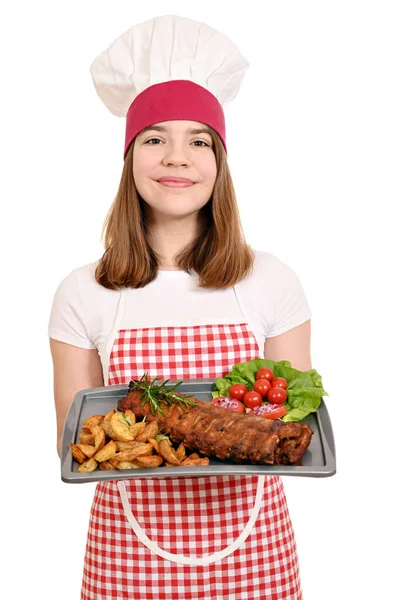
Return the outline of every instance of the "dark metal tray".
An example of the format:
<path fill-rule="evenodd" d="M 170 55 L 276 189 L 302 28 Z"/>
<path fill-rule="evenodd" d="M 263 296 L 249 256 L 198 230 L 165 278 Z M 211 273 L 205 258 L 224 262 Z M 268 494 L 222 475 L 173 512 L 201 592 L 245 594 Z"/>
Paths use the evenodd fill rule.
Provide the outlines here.
<path fill-rule="evenodd" d="M 114 470 L 102 471 L 98 469 L 89 473 L 77 473 L 78 464 L 72 457 L 70 442 L 79 443 L 79 436 L 84 422 L 89 416 L 97 414 L 107 414 L 111 409 L 116 409 L 118 400 L 126 396 L 129 390 L 127 385 L 117 385 L 83 390 L 77 393 L 67 415 L 63 433 L 61 460 L 61 479 L 67 483 L 79 483 L 110 480 L 153 477 L 161 478 L 168 477 L 184 477 L 226 475 L 265 475 L 327 477 L 334 475 L 336 471 L 335 449 L 333 433 L 330 418 L 323 399 L 317 413 L 312 413 L 302 421 L 310 426 L 313 431 L 312 441 L 303 458 L 301 466 L 236 464 L 210 458 L 210 466 L 165 467 L 124 470 Z M 179 388 L 182 393 L 191 394 L 201 400 L 211 400 L 214 383 L 214 379 L 199 379 L 197 380 L 184 380 Z"/>

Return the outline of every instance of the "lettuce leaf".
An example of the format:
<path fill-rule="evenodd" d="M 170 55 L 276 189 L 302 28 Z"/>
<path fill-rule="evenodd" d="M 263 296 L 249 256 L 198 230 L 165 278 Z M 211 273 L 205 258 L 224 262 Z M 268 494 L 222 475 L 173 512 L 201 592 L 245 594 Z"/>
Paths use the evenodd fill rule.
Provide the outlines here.
<path fill-rule="evenodd" d="M 328 394 L 323 388 L 322 379 L 319 373 L 314 369 L 303 372 L 291 367 L 290 361 L 281 361 L 275 362 L 269 359 L 263 359 L 259 358 L 247 362 L 234 365 L 232 371 L 222 378 L 216 379 L 215 384 L 216 389 L 212 394 L 213 397 L 222 396 L 228 396 L 228 392 L 231 385 L 235 383 L 240 383 L 246 386 L 249 390 L 253 390 L 256 373 L 260 368 L 267 367 L 273 370 L 275 377 L 283 377 L 288 381 L 287 398 L 285 405 L 287 409 L 287 414 L 281 419 L 284 421 L 299 421 L 305 418 L 309 414 L 316 411 L 319 406 L 323 396 L 328 396 Z"/>

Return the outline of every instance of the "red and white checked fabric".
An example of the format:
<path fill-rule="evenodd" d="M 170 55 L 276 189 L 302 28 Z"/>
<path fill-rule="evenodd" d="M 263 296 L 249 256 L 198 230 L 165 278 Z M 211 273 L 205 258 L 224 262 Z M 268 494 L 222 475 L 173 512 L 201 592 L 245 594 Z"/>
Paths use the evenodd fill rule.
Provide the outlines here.
<path fill-rule="evenodd" d="M 156 375 L 164 379 L 175 378 L 214 378 L 222 376 L 229 372 L 234 364 L 247 361 L 249 356 L 255 358 L 260 356 L 256 340 L 246 324 L 228 324 L 226 325 L 203 325 L 184 327 L 159 327 L 133 330 L 127 329 L 121 330 L 114 343 L 110 358 L 109 375 L 109 385 L 120 383 L 128 383 L 134 373 L 141 375 L 147 372 L 152 378 Z"/>
<path fill-rule="evenodd" d="M 81 600 L 238 600 L 262 599 L 267 600 L 302 600 L 296 546 L 281 479 L 266 476 L 260 511 L 250 534 L 236 550 L 228 555 L 203 566 L 182 564 L 162 557 L 142 543 L 133 530 L 124 511 L 117 481 L 98 483 L 91 512 L 84 568 Z M 189 478 L 133 479 L 124 481 L 130 508 L 144 534 L 162 549 L 173 554 L 196 557 L 217 553 L 234 542 L 247 524 L 253 510 L 259 479 L 254 476 Z M 145 372 L 165 378 L 192 378 L 217 377 L 225 375 L 235 363 L 250 360 L 259 356 L 259 350 L 252 332 L 243 324 L 192 327 L 158 328 L 142 330 L 123 330 L 118 333 L 110 357 L 109 383 L 122 384 L 139 377 Z M 175 340 L 190 340 L 201 331 L 196 343 L 201 344 L 203 352 L 199 353 L 195 363 L 184 366 L 194 348 L 186 346 L 176 351 Z M 169 332 L 163 342 L 152 342 L 165 329 Z M 136 344 L 137 339 L 146 340 L 139 351 Z M 157 355 L 155 363 L 149 360 L 152 351 Z M 231 353 L 228 359 L 224 355 L 226 351 Z M 204 353 L 211 357 L 205 360 Z M 240 343 L 236 336 L 245 341 Z"/>

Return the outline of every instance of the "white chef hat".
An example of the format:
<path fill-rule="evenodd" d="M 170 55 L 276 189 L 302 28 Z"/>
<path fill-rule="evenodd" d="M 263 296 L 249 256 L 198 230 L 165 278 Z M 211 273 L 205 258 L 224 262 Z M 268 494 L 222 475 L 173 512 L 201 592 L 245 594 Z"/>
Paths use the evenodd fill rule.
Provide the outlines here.
<path fill-rule="evenodd" d="M 92 78 L 99 97 L 113 114 L 126 118 L 126 130 L 124 156 L 133 140 L 145 127 L 168 120 L 193 120 L 205 123 L 216 130 L 226 148 L 225 120 L 222 105 L 236 96 L 248 65 L 236 46 L 228 37 L 203 23 L 173 15 L 158 17 L 132 27 L 123 34 L 95 59 L 91 66 Z"/>

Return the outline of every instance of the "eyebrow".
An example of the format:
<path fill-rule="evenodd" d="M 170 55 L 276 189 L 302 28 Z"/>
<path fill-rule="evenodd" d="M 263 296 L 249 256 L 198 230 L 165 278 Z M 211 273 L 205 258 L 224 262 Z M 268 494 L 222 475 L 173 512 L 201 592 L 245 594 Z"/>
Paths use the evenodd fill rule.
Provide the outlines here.
<path fill-rule="evenodd" d="M 187 132 L 188 134 L 193 135 L 197 135 L 203 133 L 205 133 L 211 136 L 211 132 L 208 128 L 202 127 L 204 128 L 200 128 L 188 129 Z M 141 131 L 141 134 L 148 131 L 155 130 L 153 131 L 163 132 L 167 132 L 167 128 L 163 126 L 153 125 L 152 125 L 145 128 Z"/>

